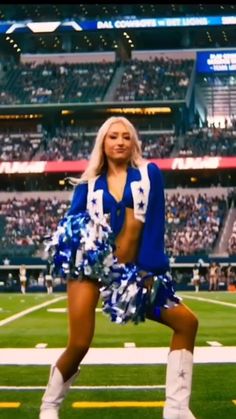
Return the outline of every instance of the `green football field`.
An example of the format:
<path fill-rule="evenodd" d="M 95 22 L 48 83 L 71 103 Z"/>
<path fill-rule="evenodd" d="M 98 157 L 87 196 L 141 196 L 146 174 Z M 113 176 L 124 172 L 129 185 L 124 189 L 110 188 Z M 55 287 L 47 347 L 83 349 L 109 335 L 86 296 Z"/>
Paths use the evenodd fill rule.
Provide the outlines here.
<path fill-rule="evenodd" d="M 61 418 L 102 419 L 114 418 L 121 419 L 161 419 L 164 399 L 165 363 L 159 356 L 161 350 L 168 350 L 171 334 L 168 328 L 150 321 L 137 325 L 130 324 L 124 325 L 114 324 L 98 309 L 95 335 L 90 352 L 108 353 L 108 358 L 103 362 L 83 363 L 80 376 L 75 382 L 61 409 Z M 62 294 L 49 295 L 36 293 L 23 295 L 2 293 L 0 300 L 0 419 L 38 419 L 39 404 L 48 378 L 50 359 L 46 363 L 41 362 L 41 354 L 51 350 L 63 350 L 66 344 L 67 334 L 66 296 Z M 197 419 L 231 419 L 236 418 L 236 356 L 234 357 L 236 350 L 236 293 L 222 292 L 187 292 L 179 294 L 187 305 L 199 316 L 199 329 L 196 343 L 191 408 Z M 117 350 L 117 357 L 114 364 L 109 363 L 109 353 L 108 347 L 111 352 Z M 142 362 L 136 360 L 136 351 L 143 349 Z M 130 361 L 123 355 L 119 359 L 119 353 L 128 354 Z M 216 361 L 213 355 L 217 354 Z"/>

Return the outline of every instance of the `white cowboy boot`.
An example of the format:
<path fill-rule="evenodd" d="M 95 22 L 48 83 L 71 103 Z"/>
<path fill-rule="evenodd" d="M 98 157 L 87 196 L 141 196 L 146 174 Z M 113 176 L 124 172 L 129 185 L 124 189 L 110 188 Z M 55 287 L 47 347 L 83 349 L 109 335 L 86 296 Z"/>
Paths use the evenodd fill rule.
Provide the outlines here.
<path fill-rule="evenodd" d="M 40 414 L 39 419 L 59 419 L 59 412 L 60 406 L 71 385 L 79 373 L 79 369 L 68 381 L 64 382 L 62 374 L 56 366 L 51 366 L 51 370 L 48 384 L 42 399 L 42 403 L 40 409 Z"/>
<path fill-rule="evenodd" d="M 192 378 L 193 360 L 193 356 L 191 352 L 185 349 L 179 350 L 174 350 L 170 352 L 168 356 L 168 360 L 166 378 L 166 398 L 165 405 L 163 413 L 163 419 L 196 419 L 191 412 L 189 408 L 189 403 L 191 394 Z"/>

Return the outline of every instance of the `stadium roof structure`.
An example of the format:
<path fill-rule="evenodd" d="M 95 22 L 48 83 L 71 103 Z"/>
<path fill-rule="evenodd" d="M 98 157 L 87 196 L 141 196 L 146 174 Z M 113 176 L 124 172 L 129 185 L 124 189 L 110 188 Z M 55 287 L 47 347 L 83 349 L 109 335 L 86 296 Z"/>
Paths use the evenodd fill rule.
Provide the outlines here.
<path fill-rule="evenodd" d="M 159 17 L 192 16 L 200 16 L 208 14 L 212 15 L 231 14 L 235 12 L 236 8 L 235 4 L 175 4 L 171 3 L 155 4 L 151 3 L 133 4 L 96 3 L 92 4 L 49 4 L 38 3 L 34 4 L 0 4 L 0 18 L 6 20 L 20 20 L 29 19 L 41 21 L 54 19 L 59 20 L 68 18 L 91 19 L 118 18 L 124 16 L 147 17 L 154 16 Z"/>
<path fill-rule="evenodd" d="M 120 45 L 128 50 L 145 50 L 166 49 L 235 47 L 236 5 L 232 4 L 147 4 L 81 4 L 41 4 L 0 4 L 0 24 L 2 28 L 5 23 L 9 23 L 4 34 L 4 28 L 0 36 L 0 46 L 2 50 L 14 53 L 49 53 L 113 51 Z"/>

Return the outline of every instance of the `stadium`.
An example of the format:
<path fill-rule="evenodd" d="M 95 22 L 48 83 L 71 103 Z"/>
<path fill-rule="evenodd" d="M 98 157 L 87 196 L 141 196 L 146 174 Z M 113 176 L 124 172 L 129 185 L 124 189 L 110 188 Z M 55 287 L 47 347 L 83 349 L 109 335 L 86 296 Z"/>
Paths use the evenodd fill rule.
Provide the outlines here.
<path fill-rule="evenodd" d="M 66 281 L 61 277 L 54 277 L 51 285 L 47 283 L 48 261 L 43 239 L 54 232 L 59 221 L 69 207 L 73 191 L 68 177 L 79 177 L 86 168 L 99 126 L 110 116 L 126 116 L 137 128 L 144 157 L 162 170 L 165 187 L 165 244 L 177 293 L 199 317 L 199 328 L 196 341 L 191 407 L 198 419 L 236 418 L 236 346 L 235 321 L 236 295 L 236 50 L 235 39 L 236 5 L 223 4 L 78 4 L 30 4 L 0 5 L 0 229 L 0 415 L 2 419 L 36 419 L 48 374 L 49 366 L 67 345 L 67 318 Z M 74 384 L 61 409 L 62 418 L 140 418 L 145 414 L 147 418 L 162 418 L 165 386 L 165 367 L 171 335 L 169 330 L 148 320 L 143 324 L 113 325 L 98 303 L 95 335 L 90 350 L 83 360 L 80 377 Z M 211 283 L 212 269 L 217 271 L 217 280 Z"/>

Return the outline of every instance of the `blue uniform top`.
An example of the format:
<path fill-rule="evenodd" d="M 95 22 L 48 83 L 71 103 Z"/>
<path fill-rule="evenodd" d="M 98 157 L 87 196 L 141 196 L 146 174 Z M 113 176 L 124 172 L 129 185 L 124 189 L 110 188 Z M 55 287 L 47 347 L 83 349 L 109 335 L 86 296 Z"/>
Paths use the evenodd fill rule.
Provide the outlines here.
<path fill-rule="evenodd" d="M 160 169 L 153 163 L 148 163 L 148 174 L 150 182 L 150 188 L 144 226 L 141 235 L 137 259 L 135 262 L 141 270 L 150 271 L 156 274 L 162 274 L 169 270 L 169 260 L 164 250 L 165 211 L 165 206 L 163 180 Z M 131 191 L 131 183 L 135 181 L 139 181 L 141 177 L 139 169 L 131 167 L 128 168 L 127 178 L 122 199 L 118 202 L 109 192 L 106 173 L 100 175 L 96 180 L 94 190 L 103 189 L 103 209 L 105 214 L 109 212 L 111 227 L 116 237 L 121 230 L 124 222 L 126 208 L 133 208 L 133 199 Z M 70 208 L 67 214 L 73 215 L 86 210 L 87 206 L 88 183 L 83 183 L 76 186 L 73 196 Z"/>

